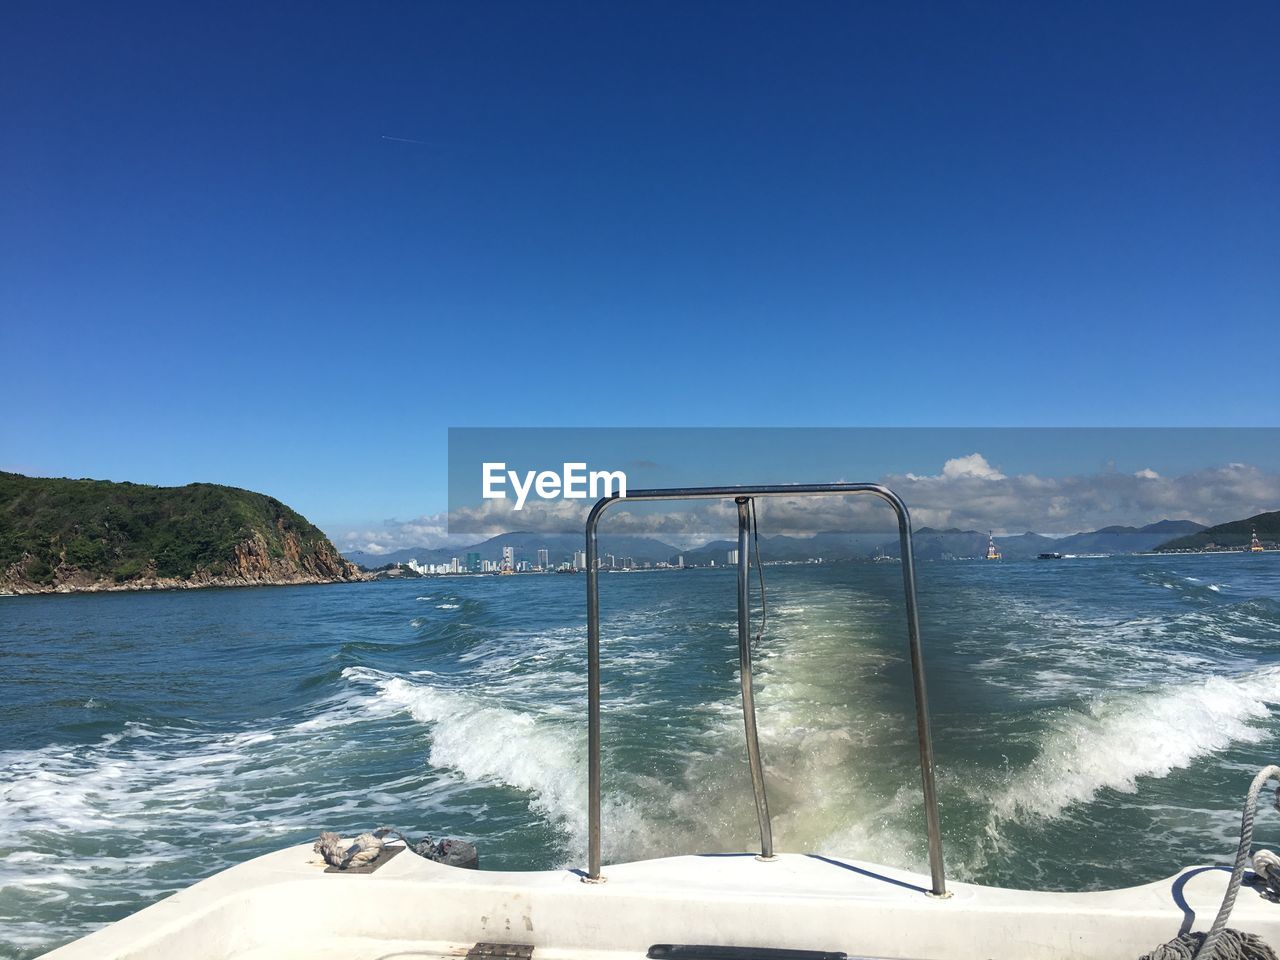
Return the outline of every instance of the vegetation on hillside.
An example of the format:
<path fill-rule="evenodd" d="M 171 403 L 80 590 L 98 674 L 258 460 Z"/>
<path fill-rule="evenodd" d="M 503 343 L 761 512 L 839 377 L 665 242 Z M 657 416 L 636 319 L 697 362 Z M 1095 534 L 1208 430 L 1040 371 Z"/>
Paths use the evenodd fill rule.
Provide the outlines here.
<path fill-rule="evenodd" d="M 1280 510 L 1261 514 L 1248 518 L 1210 527 L 1188 536 L 1181 537 L 1162 544 L 1157 550 L 1166 551 L 1199 550 L 1219 548 L 1246 547 L 1250 542 L 1252 533 L 1256 530 L 1258 538 L 1265 543 L 1280 543 Z"/>
<path fill-rule="evenodd" d="M 36 478 L 0 471 L 0 581 L 49 587 L 75 574 L 83 580 L 107 581 L 124 585 L 140 578 L 254 578 L 265 582 L 279 574 L 346 580 L 349 569 L 324 534 L 299 514 L 273 497 L 237 488 L 201 483 L 169 488 L 107 481 Z"/>

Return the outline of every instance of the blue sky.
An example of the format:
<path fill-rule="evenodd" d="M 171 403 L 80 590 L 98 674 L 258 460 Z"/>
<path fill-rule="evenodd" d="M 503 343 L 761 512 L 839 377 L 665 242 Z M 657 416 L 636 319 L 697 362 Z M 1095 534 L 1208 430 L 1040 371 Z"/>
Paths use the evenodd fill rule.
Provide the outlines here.
<path fill-rule="evenodd" d="M 7 5 L 0 34 L 0 329 L 8 411 L 0 424 L 0 466 L 25 472 L 173 483 L 207 479 L 275 493 L 330 530 L 445 509 L 447 427 L 490 425 L 1275 425 L 1280 235 L 1278 8 L 1275 4 L 433 4 L 26 4 Z"/>

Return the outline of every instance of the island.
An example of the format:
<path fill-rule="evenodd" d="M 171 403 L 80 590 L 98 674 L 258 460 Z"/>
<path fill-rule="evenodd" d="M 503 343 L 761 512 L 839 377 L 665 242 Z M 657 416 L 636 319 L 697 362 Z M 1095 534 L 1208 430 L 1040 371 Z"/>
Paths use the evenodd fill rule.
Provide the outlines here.
<path fill-rule="evenodd" d="M 166 487 L 88 479 L 41 478 L 0 471 L 0 593 L 21 594 L 350 582 L 365 579 L 358 567 L 342 557 L 324 533 L 281 501 L 258 492 L 208 483 Z"/>
<path fill-rule="evenodd" d="M 1262 513 L 1243 519 L 1221 524 L 1166 542 L 1157 548 L 1157 552 L 1264 552 L 1276 550 L 1280 543 L 1280 510 Z"/>

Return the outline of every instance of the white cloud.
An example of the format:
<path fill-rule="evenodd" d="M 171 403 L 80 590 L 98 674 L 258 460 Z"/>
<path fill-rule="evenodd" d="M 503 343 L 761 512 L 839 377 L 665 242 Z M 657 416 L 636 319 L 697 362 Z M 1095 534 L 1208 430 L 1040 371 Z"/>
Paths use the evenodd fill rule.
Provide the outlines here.
<path fill-rule="evenodd" d="M 945 460 L 941 474 L 920 476 L 912 473 L 905 474 L 906 478 L 912 481 L 921 480 L 957 480 L 973 478 L 987 480 L 1001 480 L 1006 479 L 1005 475 L 991 465 L 981 453 L 975 452 L 968 455 Z"/>
<path fill-rule="evenodd" d="M 1007 478 L 995 468 L 980 453 L 976 452 L 969 455 L 947 460 L 943 467 L 942 476 L 947 480 L 966 478 L 975 478 L 989 480 L 1002 480 Z"/>
<path fill-rule="evenodd" d="M 1110 525 L 1140 526 L 1162 519 L 1191 519 L 1208 525 L 1275 509 L 1280 502 L 1280 476 L 1239 463 L 1167 477 L 1146 469 L 1135 474 L 1109 472 L 1061 477 L 1040 477 L 1030 473 L 994 480 L 977 477 L 887 477 L 883 480 L 905 498 L 918 522 L 933 526 L 1012 531 L 1061 532 L 1087 531 Z"/>
<path fill-rule="evenodd" d="M 437 514 L 404 521 L 392 519 L 384 521 L 380 530 L 373 529 L 348 531 L 339 544 L 340 549 L 347 552 L 357 551 L 376 556 L 380 556 L 406 547 L 442 547 L 475 542 L 476 537 L 453 537 L 448 534 L 446 514 Z"/>
<path fill-rule="evenodd" d="M 908 474 L 883 476 L 880 481 L 902 495 L 911 512 L 914 526 L 1060 534 L 1092 530 L 1111 525 L 1141 526 L 1167 517 L 1214 524 L 1280 508 L 1280 475 L 1237 463 L 1167 477 L 1147 468 L 1130 474 L 1112 471 L 1050 478 L 1031 474 L 1005 476 L 977 452 L 946 461 L 940 474 L 923 476 Z M 341 546 L 377 554 L 408 547 L 460 546 L 506 532 L 529 531 L 581 533 L 590 504 L 583 501 L 529 501 L 523 510 L 514 513 L 511 500 L 489 500 L 479 505 L 406 521 L 388 520 L 381 530 L 351 531 Z M 894 530 L 894 517 L 886 504 L 871 496 L 764 498 L 757 505 L 762 534 L 804 536 L 823 531 L 882 532 Z M 652 536 L 681 547 L 736 535 L 736 509 L 730 501 L 700 501 L 682 510 L 665 505 L 621 504 L 610 510 L 602 524 L 602 533 Z"/>

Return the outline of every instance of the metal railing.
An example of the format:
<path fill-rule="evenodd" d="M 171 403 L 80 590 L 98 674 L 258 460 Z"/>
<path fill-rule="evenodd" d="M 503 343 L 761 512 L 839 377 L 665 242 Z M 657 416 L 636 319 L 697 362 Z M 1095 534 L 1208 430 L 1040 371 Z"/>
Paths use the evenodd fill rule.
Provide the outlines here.
<path fill-rule="evenodd" d="M 588 652 L 589 798 L 589 858 L 587 882 L 601 882 L 601 762 L 600 629 L 598 540 L 599 520 L 611 505 L 623 501 L 734 499 L 738 507 L 738 628 L 745 735 L 761 838 L 761 859 L 773 859 L 773 845 L 761 756 L 757 737 L 749 631 L 749 588 L 750 547 L 748 506 L 753 498 L 869 494 L 888 502 L 897 516 L 905 597 L 908 642 L 914 690 L 918 739 L 933 896 L 947 897 L 934 774 L 934 766 L 923 661 L 920 641 L 909 511 L 900 497 L 886 486 L 866 483 L 830 483 L 786 485 L 705 487 L 633 490 L 624 497 L 604 497 L 593 506 L 586 523 Z"/>

